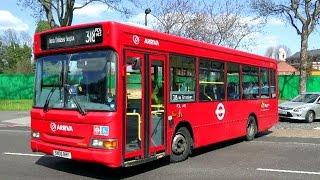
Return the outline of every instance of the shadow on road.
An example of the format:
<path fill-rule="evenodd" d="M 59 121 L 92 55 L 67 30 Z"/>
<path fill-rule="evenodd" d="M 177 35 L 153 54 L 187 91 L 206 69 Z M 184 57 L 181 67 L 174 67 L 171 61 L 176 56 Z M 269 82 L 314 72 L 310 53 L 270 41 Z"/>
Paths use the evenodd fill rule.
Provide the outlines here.
<path fill-rule="evenodd" d="M 231 140 L 219 143 L 214 144 L 201 148 L 200 148 L 193 150 L 191 157 L 192 155 L 192 157 L 207 153 L 211 151 L 217 150 L 220 149 L 231 146 L 235 145 L 244 141 L 247 141 L 242 137 L 240 138 L 238 138 Z M 267 135 L 273 132 L 271 131 L 265 131 L 267 132 L 263 132 L 256 135 L 256 138 L 259 138 Z"/>
<path fill-rule="evenodd" d="M 163 158 L 155 161 L 140 165 L 132 167 L 124 168 L 108 168 L 102 165 L 91 163 L 82 162 L 73 160 L 64 159 L 56 157 L 48 156 L 43 156 L 35 163 L 38 165 L 44 166 L 48 168 L 68 173 L 82 176 L 87 177 L 99 179 L 121 179 L 134 176 L 149 171 L 162 167 L 169 164 L 168 158 Z"/>
<path fill-rule="evenodd" d="M 108 168 L 102 165 L 91 163 L 82 162 L 78 161 L 65 159 L 49 156 L 43 156 L 35 163 L 38 165 L 44 166 L 48 168 L 68 173 L 82 176 L 87 177 L 99 179 L 120 179 L 130 177 L 150 171 L 160 168 L 164 166 L 169 165 L 169 157 L 167 157 L 151 162 L 133 167 L 112 169 L 114 168 Z M 244 138 L 238 138 L 233 140 L 225 142 L 215 144 L 205 147 L 193 150 L 192 157 L 207 153 L 215 150 L 234 145 L 244 141 Z M 258 134 L 257 138 L 265 136 L 271 133 L 271 131 L 266 131 L 268 132 Z"/>
<path fill-rule="evenodd" d="M 311 124 L 303 120 L 298 120 L 286 118 L 279 118 L 279 122 L 294 123 L 309 124 Z M 316 119 L 312 122 L 320 122 L 320 119 Z"/>

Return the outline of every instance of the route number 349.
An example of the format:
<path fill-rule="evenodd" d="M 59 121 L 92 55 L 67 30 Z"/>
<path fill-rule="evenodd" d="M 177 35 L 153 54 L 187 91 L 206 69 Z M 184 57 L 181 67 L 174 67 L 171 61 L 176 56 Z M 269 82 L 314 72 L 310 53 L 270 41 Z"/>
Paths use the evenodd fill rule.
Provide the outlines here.
<path fill-rule="evenodd" d="M 88 43 L 95 43 L 96 41 L 96 37 L 101 37 L 102 35 L 102 33 L 101 28 L 95 28 L 94 30 L 86 31 L 86 38 L 85 42 Z"/>

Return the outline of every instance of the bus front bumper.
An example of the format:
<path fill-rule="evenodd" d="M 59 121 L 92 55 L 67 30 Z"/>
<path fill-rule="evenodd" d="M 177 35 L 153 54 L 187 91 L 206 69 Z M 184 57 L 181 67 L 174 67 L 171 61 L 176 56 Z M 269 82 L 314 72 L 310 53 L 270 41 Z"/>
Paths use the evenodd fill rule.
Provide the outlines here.
<path fill-rule="evenodd" d="M 108 167 L 116 168 L 122 166 L 121 159 L 121 154 L 119 150 L 118 149 L 114 150 L 106 150 L 91 148 L 82 148 L 65 146 L 48 143 L 44 142 L 40 140 L 32 139 L 31 142 L 31 148 L 33 152 L 41 152 L 49 155 L 53 155 L 53 151 L 56 150 L 60 151 L 69 152 L 71 153 L 71 159 L 102 164 Z"/>

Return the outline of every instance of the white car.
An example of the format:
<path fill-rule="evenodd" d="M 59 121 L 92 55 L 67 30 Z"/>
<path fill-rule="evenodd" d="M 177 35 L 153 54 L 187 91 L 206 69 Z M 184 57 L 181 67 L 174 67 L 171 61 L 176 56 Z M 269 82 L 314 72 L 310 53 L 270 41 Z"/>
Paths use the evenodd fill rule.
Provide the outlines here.
<path fill-rule="evenodd" d="M 278 108 L 279 117 L 282 118 L 290 119 L 301 120 L 305 121 L 309 123 L 313 122 L 316 119 L 320 118 L 320 93 L 303 93 L 291 100 L 280 104 Z"/>

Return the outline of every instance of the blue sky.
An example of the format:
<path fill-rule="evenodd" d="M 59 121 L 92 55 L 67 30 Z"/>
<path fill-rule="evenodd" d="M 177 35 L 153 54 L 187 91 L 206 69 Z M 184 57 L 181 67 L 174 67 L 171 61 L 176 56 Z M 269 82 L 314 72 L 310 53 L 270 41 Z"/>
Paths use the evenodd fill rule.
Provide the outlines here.
<path fill-rule="evenodd" d="M 265 53 L 267 47 L 281 45 L 285 45 L 289 47 L 293 53 L 299 51 L 300 45 L 300 39 L 293 28 L 288 24 L 279 20 L 274 18 L 270 18 L 262 33 L 255 34 L 256 43 L 257 45 L 253 47 L 249 50 L 250 52 L 262 55 Z M 30 11 L 26 10 L 21 7 L 17 5 L 17 0 L 0 0 L 0 31 L 10 28 L 14 29 L 18 31 L 26 31 L 32 36 L 35 30 L 35 21 L 31 15 L 30 17 Z M 100 4 L 94 4 L 75 12 L 74 20 L 74 24 L 84 23 L 97 21 L 108 20 L 120 21 L 135 22 L 143 22 L 144 18 L 143 11 L 132 17 L 128 19 L 126 19 L 117 13 L 110 10 L 105 6 Z M 318 28 L 313 34 L 310 38 L 309 43 L 309 49 L 320 49 L 320 29 Z"/>

